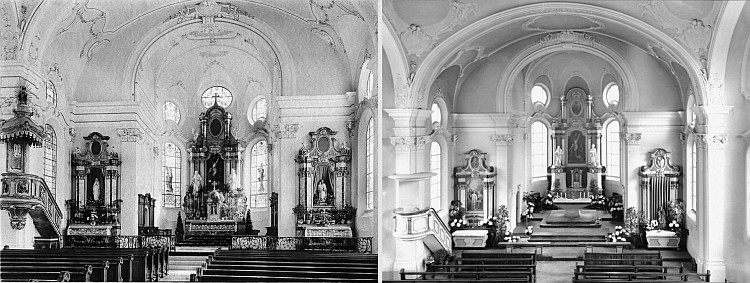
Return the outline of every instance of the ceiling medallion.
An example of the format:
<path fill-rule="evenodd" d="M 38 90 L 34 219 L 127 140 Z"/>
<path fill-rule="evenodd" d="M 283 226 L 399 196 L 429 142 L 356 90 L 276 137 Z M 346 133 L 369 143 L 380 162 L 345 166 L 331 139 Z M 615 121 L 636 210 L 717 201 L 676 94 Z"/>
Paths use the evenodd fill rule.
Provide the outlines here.
<path fill-rule="evenodd" d="M 558 32 L 550 33 L 537 40 L 536 44 L 542 45 L 542 47 L 550 46 L 559 44 L 564 43 L 572 43 L 581 45 L 585 45 L 593 47 L 595 43 L 599 43 L 599 41 L 592 35 L 588 33 L 568 30 Z"/>
<path fill-rule="evenodd" d="M 600 21 L 590 16 L 558 14 L 547 14 L 539 16 L 530 19 L 521 26 L 522 30 L 533 31 L 547 31 L 551 32 L 560 30 L 566 24 L 561 24 L 561 22 L 570 22 L 566 28 L 566 30 L 581 31 L 587 31 L 604 29 L 605 25 Z M 571 22 L 573 21 L 578 21 L 575 23 Z M 551 22 L 550 19 L 554 19 Z"/>

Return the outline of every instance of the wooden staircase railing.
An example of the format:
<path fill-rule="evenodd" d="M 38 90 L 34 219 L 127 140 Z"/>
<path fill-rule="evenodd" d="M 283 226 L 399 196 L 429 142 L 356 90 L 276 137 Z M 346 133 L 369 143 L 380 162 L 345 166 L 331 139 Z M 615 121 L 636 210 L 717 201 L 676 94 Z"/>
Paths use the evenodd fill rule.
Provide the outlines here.
<path fill-rule="evenodd" d="M 49 238 L 58 238 L 62 235 L 60 227 L 63 216 L 62 212 L 43 178 L 32 174 L 22 173 L 9 173 L 2 173 L 2 191 L 0 194 L 0 208 L 10 211 L 11 217 L 11 225 L 14 229 L 21 230 L 25 225 L 26 217 L 27 213 L 31 213 L 34 220 L 35 225 L 41 236 Z"/>

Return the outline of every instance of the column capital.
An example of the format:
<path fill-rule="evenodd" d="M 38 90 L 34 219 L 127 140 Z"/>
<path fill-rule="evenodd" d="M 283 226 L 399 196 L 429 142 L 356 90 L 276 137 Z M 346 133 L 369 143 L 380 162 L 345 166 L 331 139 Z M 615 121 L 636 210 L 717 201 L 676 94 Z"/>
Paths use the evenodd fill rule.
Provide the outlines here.
<path fill-rule="evenodd" d="M 136 142 L 140 141 L 143 137 L 143 131 L 137 128 L 119 128 L 117 129 L 117 133 L 121 138 L 122 142 Z"/>
<path fill-rule="evenodd" d="M 728 140 L 728 136 L 726 135 L 701 134 L 696 134 L 696 138 L 695 139 L 698 144 L 698 147 L 703 148 L 722 147 L 726 144 Z"/>
<path fill-rule="evenodd" d="M 416 149 L 421 150 L 425 148 L 425 145 L 431 141 L 431 136 L 418 136 L 414 137 L 410 136 L 408 137 L 389 137 L 391 144 L 394 145 L 397 151 L 412 151 Z"/>
<path fill-rule="evenodd" d="M 503 134 L 497 135 L 499 134 L 494 134 L 489 136 L 490 140 L 496 143 L 500 143 L 502 145 L 512 145 L 515 139 L 515 135 L 511 134 Z"/>
<path fill-rule="evenodd" d="M 279 125 L 276 125 L 274 130 L 275 134 L 278 139 L 288 139 L 295 138 L 297 133 L 299 129 L 300 124 L 283 124 Z"/>
<path fill-rule="evenodd" d="M 394 121 L 394 127 L 411 127 L 415 126 L 420 127 L 423 125 L 421 123 L 431 116 L 432 111 L 423 109 L 409 108 L 411 109 L 384 109 L 383 111 L 387 113 Z"/>
<path fill-rule="evenodd" d="M 625 132 L 621 133 L 621 139 L 629 145 L 639 145 L 642 135 L 641 133 L 632 133 Z"/>

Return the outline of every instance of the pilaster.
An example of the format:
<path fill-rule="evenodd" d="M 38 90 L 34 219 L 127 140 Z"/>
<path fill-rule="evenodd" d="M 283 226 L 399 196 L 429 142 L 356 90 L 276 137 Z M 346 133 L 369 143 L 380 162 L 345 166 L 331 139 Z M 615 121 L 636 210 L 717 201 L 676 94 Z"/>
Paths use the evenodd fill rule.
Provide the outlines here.
<path fill-rule="evenodd" d="M 120 155 L 122 161 L 121 186 L 121 199 L 123 200 L 121 214 L 121 235 L 138 235 L 138 224 L 137 219 L 138 207 L 137 209 L 138 199 L 137 197 L 139 188 L 135 187 L 136 181 L 138 178 L 137 174 L 139 150 L 138 142 L 142 139 L 143 133 L 139 128 L 117 128 L 117 135 L 121 138 Z"/>
<path fill-rule="evenodd" d="M 497 164 L 496 165 L 500 168 L 506 167 L 509 169 L 504 172 L 498 172 L 496 179 L 497 188 L 496 189 L 496 195 L 497 205 L 507 205 L 510 219 L 516 219 L 516 213 L 514 197 L 515 189 L 511 184 L 509 176 L 514 168 L 524 168 L 519 166 L 506 166 L 510 157 L 510 147 L 515 143 L 516 136 L 512 134 L 494 134 L 489 136 L 490 140 L 495 143 L 495 148 Z M 511 221 L 511 226 L 515 226 L 518 221 Z M 505 162 L 505 164 L 500 164 L 500 162 Z"/>
<path fill-rule="evenodd" d="M 624 186 L 623 195 L 623 208 L 635 207 L 637 211 L 640 211 L 640 197 L 639 193 L 640 189 L 640 181 L 637 170 L 627 170 L 626 175 L 621 177 L 622 185 Z M 627 168 L 636 168 L 641 163 L 642 157 L 640 154 L 640 143 L 642 135 L 641 133 L 635 133 L 623 132 L 621 135 L 621 140 L 626 145 L 625 150 L 626 155 L 624 167 Z"/>

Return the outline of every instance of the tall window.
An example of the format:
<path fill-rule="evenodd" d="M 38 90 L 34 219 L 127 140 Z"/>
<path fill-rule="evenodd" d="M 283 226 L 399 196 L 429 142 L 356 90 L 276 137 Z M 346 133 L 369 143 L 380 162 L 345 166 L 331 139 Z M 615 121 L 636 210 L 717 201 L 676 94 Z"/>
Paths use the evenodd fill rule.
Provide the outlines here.
<path fill-rule="evenodd" d="M 691 201 L 689 209 L 696 210 L 697 206 L 697 178 L 698 180 L 697 171 L 697 142 L 693 139 L 692 146 L 691 158 L 690 179 L 691 177 L 690 183 L 691 181 L 690 187 Z"/>
<path fill-rule="evenodd" d="M 613 120 L 607 125 L 606 130 L 606 156 L 607 176 L 620 177 L 620 126 L 619 121 Z"/>
<path fill-rule="evenodd" d="M 46 99 L 47 101 L 55 106 L 57 106 L 57 98 L 56 89 L 53 83 L 51 83 L 53 82 L 48 80 L 46 83 Z"/>
<path fill-rule="evenodd" d="M 224 108 L 228 107 L 231 103 L 233 99 L 232 93 L 227 89 L 223 87 L 219 86 L 215 86 L 209 88 L 203 93 L 201 97 L 204 107 L 208 108 L 214 105 L 215 103 Z"/>
<path fill-rule="evenodd" d="M 533 177 L 542 176 L 546 176 L 547 159 L 548 149 L 547 141 L 548 131 L 547 126 L 541 122 L 536 122 L 532 123 L 531 130 L 531 173 Z"/>
<path fill-rule="evenodd" d="M 374 132 L 374 123 L 373 118 L 370 118 L 367 125 L 366 138 L 366 205 L 366 209 L 370 210 L 374 209 L 374 162 L 375 141 Z"/>
<path fill-rule="evenodd" d="M 437 174 L 432 176 L 430 181 L 431 195 L 431 207 L 437 210 L 441 209 L 440 203 L 441 199 L 441 148 L 438 142 L 432 142 L 430 152 L 430 172 Z"/>
<path fill-rule="evenodd" d="M 251 150 L 251 158 L 250 163 L 251 167 L 250 176 L 251 180 L 249 194 L 249 206 L 255 208 L 262 207 L 266 207 L 267 192 L 268 184 L 268 150 L 267 141 L 263 140 L 256 143 Z"/>
<path fill-rule="evenodd" d="M 175 145 L 171 143 L 164 143 L 164 151 L 162 160 L 163 176 L 163 187 L 164 185 L 163 194 L 163 207 L 181 207 L 181 153 L 179 148 Z"/>
<path fill-rule="evenodd" d="M 605 105 L 616 104 L 619 102 L 620 95 L 619 86 L 616 84 L 612 83 L 606 86 L 603 97 Z"/>
<path fill-rule="evenodd" d="M 164 105 L 164 110 L 165 120 L 170 120 L 175 122 L 175 123 L 179 124 L 181 117 L 180 111 L 179 110 L 177 106 L 172 102 L 167 101 Z"/>
<path fill-rule="evenodd" d="M 44 126 L 47 133 L 47 137 L 44 143 L 44 179 L 52 195 L 56 198 L 56 180 L 57 158 L 57 141 L 56 134 L 52 126 L 48 125 Z"/>

